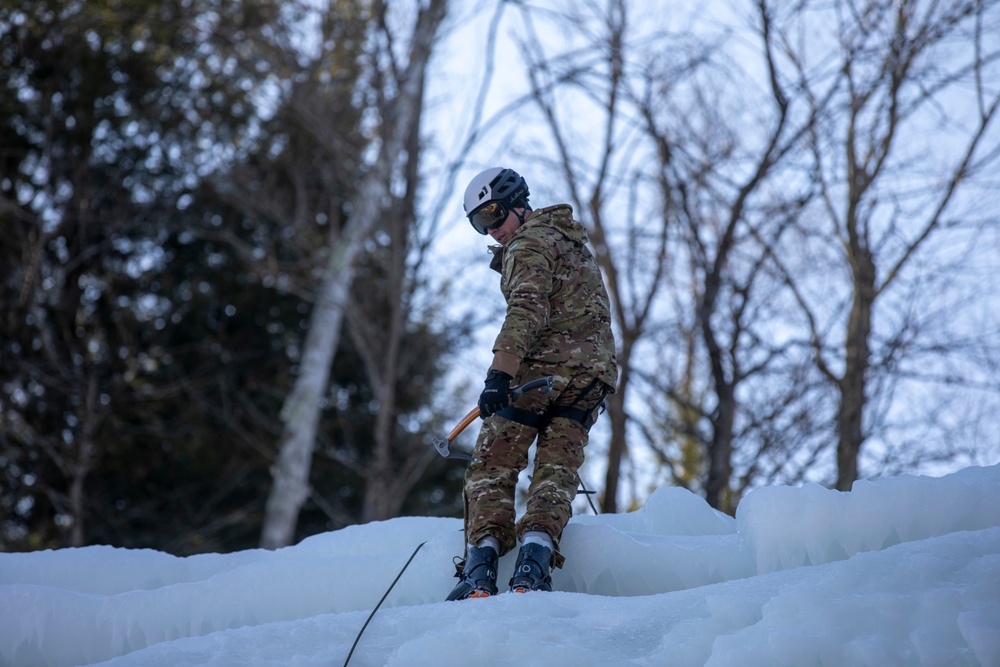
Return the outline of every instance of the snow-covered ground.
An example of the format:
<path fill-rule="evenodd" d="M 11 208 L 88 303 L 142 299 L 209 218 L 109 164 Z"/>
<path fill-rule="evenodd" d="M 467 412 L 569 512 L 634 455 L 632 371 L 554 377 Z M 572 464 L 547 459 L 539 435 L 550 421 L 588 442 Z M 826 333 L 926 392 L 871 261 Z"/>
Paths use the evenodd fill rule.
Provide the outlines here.
<path fill-rule="evenodd" d="M 358 641 L 349 665 L 541 665 L 545 666 L 674 665 L 766 666 L 783 665 L 1000 665 L 1000 466 L 965 469 L 945 477 L 901 477 L 858 483 L 850 494 L 814 486 L 764 488 L 744 499 L 735 520 L 715 512 L 694 495 L 672 487 L 658 490 L 641 510 L 628 514 L 574 517 L 563 538 L 566 567 L 553 575 L 557 591 L 456 602 L 442 601 L 454 583 L 452 558 L 462 550 L 461 524 L 458 519 L 404 518 L 314 536 L 295 546 L 272 552 L 260 550 L 179 558 L 155 551 L 101 547 L 0 555 L 0 665 L 284 666 L 343 665 L 369 614 L 418 546 L 423 544 Z M 501 580 L 509 579 L 514 553 L 501 559 Z"/>

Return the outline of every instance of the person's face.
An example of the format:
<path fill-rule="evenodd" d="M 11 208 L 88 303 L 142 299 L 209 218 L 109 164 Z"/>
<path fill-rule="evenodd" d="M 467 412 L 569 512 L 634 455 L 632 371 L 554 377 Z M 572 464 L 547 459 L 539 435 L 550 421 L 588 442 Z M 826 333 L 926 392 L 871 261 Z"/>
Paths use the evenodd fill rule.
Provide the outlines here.
<path fill-rule="evenodd" d="M 494 240 L 501 244 L 505 244 L 519 227 L 521 223 L 517 215 L 511 210 L 502 224 L 498 227 L 488 229 L 487 232 Z M 517 211 L 523 215 L 523 208 Z"/>

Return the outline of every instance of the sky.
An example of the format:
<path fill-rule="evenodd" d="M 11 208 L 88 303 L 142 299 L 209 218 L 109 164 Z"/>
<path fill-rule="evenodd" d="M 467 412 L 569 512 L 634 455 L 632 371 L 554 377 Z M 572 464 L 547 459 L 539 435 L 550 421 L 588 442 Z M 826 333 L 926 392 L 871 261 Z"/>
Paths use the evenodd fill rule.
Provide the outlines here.
<path fill-rule="evenodd" d="M 566 665 L 576 667 L 622 665 L 802 666 L 1000 665 L 1000 466 L 966 468 L 943 477 L 905 476 L 857 482 L 849 494 L 814 485 L 757 488 L 740 503 L 736 518 L 717 513 L 695 495 L 675 487 L 660 487 L 639 510 L 623 514 L 574 516 L 561 539 L 567 565 L 553 574 L 553 593 L 501 594 L 482 600 L 444 601 L 455 581 L 452 560 L 463 549 L 460 519 L 433 517 L 398 518 L 315 535 L 287 548 L 179 557 L 156 551 L 99 546 L 26 553 L 0 553 L 0 666 L 85 665 L 176 667 L 185 665 L 330 666 Z M 515 552 L 501 558 L 500 583 L 510 580 Z"/>
<path fill-rule="evenodd" d="M 479 171 L 496 166 L 514 167 L 529 182 L 532 206 L 539 207 L 572 201 L 569 186 L 564 177 L 536 158 L 540 153 L 553 160 L 557 154 L 545 125 L 529 102 L 515 103 L 528 98 L 531 88 L 526 72 L 528 65 L 517 44 L 529 35 L 524 12 L 516 3 L 452 3 L 430 67 L 424 124 L 431 139 L 422 158 L 427 191 L 426 203 L 433 239 L 426 262 L 431 281 L 459 284 L 447 304 L 434 303 L 435 312 L 458 322 L 471 311 L 479 323 L 465 344 L 454 350 L 438 399 L 454 412 L 453 424 L 474 406 L 493 356 L 492 346 L 507 309 L 499 287 L 499 275 L 489 268 L 491 238 L 477 234 L 463 214 L 462 195 L 467 184 Z M 688 29 L 695 25 L 714 30 L 742 21 L 724 1 L 676 7 L 666 14 L 641 1 L 632 7 L 642 18 L 632 30 L 631 37 L 638 40 L 645 32 Z M 618 501 L 621 508 L 642 501 L 666 475 L 648 447 L 632 446 L 623 469 Z M 565 3 L 546 1 L 531 3 L 535 29 L 553 40 L 547 45 L 555 51 L 581 46 L 590 35 L 557 29 L 561 22 L 548 11 Z M 604 486 L 607 444 L 610 440 L 610 420 L 604 416 L 593 428 L 586 466 L 580 471 L 589 489 Z M 605 120 L 589 105 L 579 106 L 575 118 L 585 127 L 602 128 Z M 631 415 L 644 415 L 649 405 L 634 388 L 626 397 Z M 478 428 L 469 428 L 459 439 L 459 449 L 472 450 Z M 601 11 L 577 6 L 584 15 Z M 636 443 L 644 439 L 638 431 L 631 436 Z M 600 132 L 582 132 L 583 136 L 599 137 Z M 617 338 L 622 339 L 617 323 L 613 323 Z M 577 509 L 587 505 L 578 499 Z M 453 172 L 451 160 L 459 161 Z"/>
<path fill-rule="evenodd" d="M 433 225 L 432 242 L 424 267 L 433 282 L 452 281 L 448 303 L 435 302 L 435 311 L 456 321 L 471 311 L 481 325 L 455 351 L 438 395 L 456 422 L 474 405 L 492 357 L 492 345 L 506 309 L 485 249 L 492 240 L 474 233 L 461 211 L 461 195 L 470 179 L 483 168 L 500 165 L 516 168 L 528 181 L 534 207 L 573 201 L 569 182 L 553 164 L 560 157 L 537 106 L 530 102 L 529 55 L 523 47 L 537 35 L 550 56 L 584 48 L 600 32 L 598 20 L 608 3 L 568 3 L 546 0 L 524 4 L 500 2 L 453 4 L 429 71 L 424 130 L 428 137 L 421 164 L 425 175 L 425 218 Z M 982 333 L 996 330 L 998 273 L 989 269 L 996 263 L 996 235 L 984 230 L 972 235 L 953 230 L 937 236 L 880 297 L 874 313 L 873 359 L 895 355 L 885 341 L 899 341 L 900 322 L 909 321 L 920 333 L 903 351 L 895 371 L 871 383 L 866 411 L 866 439 L 859 463 L 863 478 L 887 469 L 942 474 L 974 463 L 991 464 L 1000 460 L 990 418 L 996 403 L 993 343 Z M 741 100 L 748 109 L 767 108 L 768 70 L 750 26 L 757 25 L 755 2 L 677 3 L 666 13 L 659 4 L 642 1 L 628 3 L 626 71 L 642 70 L 647 46 L 657 54 L 667 33 L 682 47 L 692 35 L 719 45 L 715 55 L 729 82 L 718 89 L 725 100 Z M 914 159 L 880 183 L 879 202 L 904 201 L 912 208 L 912 192 L 923 192 L 930 177 L 945 179 L 944 166 L 964 144 L 957 130 L 969 131 L 976 108 L 968 85 L 955 85 L 906 131 L 918 131 L 920 141 L 904 141 L 900 151 Z M 641 501 L 670 474 L 657 461 L 644 426 L 656 431 L 656 418 L 645 418 L 663 395 L 636 372 L 621 395 L 628 413 L 629 457 L 622 469 L 617 501 L 622 508 Z M 835 250 L 840 245 L 818 241 L 824 253 L 802 255 L 804 262 L 829 269 L 798 276 L 811 285 L 812 316 L 831 340 L 826 362 L 835 372 L 843 367 L 842 339 L 850 297 L 847 266 Z M 605 119 L 599 97 L 589 101 L 565 85 L 553 99 L 584 183 L 597 173 Z M 656 370 L 650 373 L 663 382 L 678 378 L 686 364 L 679 335 L 657 337 L 676 320 L 689 322 L 691 305 L 664 287 L 652 310 L 662 320 L 641 338 L 633 356 Z M 633 111 L 624 92 L 611 174 L 626 181 L 635 163 L 642 164 L 649 146 L 635 136 Z M 781 14 L 793 36 L 816 70 L 833 57 L 830 24 L 823 22 L 797 37 L 789 16 Z M 595 427 L 583 476 L 592 489 L 604 484 L 610 420 L 604 417 Z M 873 221 L 872 237 L 894 245 L 918 233 L 923 214 Z M 607 219 L 613 230 L 645 188 L 614 187 L 614 177 L 602 191 Z M 808 338 L 806 318 L 785 291 L 778 295 L 788 306 L 770 328 L 784 330 L 771 343 Z M 826 445 L 817 456 L 803 449 L 799 454 L 812 462 L 804 473 L 786 465 L 786 480 L 799 473 L 816 482 L 836 479 L 835 448 Z M 630 297 L 632 290 L 643 291 L 642 280 L 623 271 L 620 282 L 625 322 L 641 304 Z M 687 281 L 686 254 L 672 247 L 668 260 L 676 286 Z M 586 29 L 569 29 L 561 14 L 571 7 L 591 17 Z M 899 254 L 881 248 L 877 258 L 882 278 Z M 941 124 L 937 111 L 954 105 L 958 110 L 953 123 Z M 791 267 L 800 257 L 791 242 L 781 263 Z M 968 190 L 977 207 L 996 193 Z M 621 269 L 627 246 L 623 240 L 612 244 Z M 742 392 L 755 392 L 763 384 L 759 377 L 744 382 Z M 740 140 L 760 135 L 748 117 Z M 815 401 L 829 408 L 836 396 L 824 390 Z M 660 203 L 644 204 L 640 195 L 637 210 L 660 210 Z M 960 196 L 947 215 L 961 218 Z M 934 341 L 957 345 L 947 354 Z M 576 210 L 576 217 L 589 224 L 587 211 Z M 624 339 L 617 319 L 613 325 L 619 341 Z M 959 454 L 951 446 L 955 442 L 967 445 Z M 912 414 L 940 415 L 914 421 Z M 737 459 L 740 471 L 750 464 Z"/>

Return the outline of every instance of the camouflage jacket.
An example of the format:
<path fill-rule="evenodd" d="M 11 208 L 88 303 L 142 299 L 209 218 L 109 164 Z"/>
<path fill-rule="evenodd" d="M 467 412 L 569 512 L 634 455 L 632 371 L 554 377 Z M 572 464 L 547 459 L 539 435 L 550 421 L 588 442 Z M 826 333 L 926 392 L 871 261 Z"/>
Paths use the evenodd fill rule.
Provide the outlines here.
<path fill-rule="evenodd" d="M 572 208 L 567 205 L 556 205 L 532 212 L 504 246 L 493 246 L 492 267 L 501 273 L 501 289 L 507 303 L 506 318 L 494 344 L 494 367 L 516 377 L 521 361 L 538 361 L 592 374 L 612 388 L 616 388 L 618 372 L 614 337 L 612 332 L 609 300 L 598 265 L 586 245 L 588 238 L 584 225 L 572 218 Z"/>

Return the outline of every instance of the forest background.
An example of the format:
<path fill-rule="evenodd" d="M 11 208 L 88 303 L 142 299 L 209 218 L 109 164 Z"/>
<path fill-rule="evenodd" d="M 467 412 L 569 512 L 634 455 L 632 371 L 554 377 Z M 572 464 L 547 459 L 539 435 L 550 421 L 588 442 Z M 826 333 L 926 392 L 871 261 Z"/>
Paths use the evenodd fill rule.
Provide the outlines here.
<path fill-rule="evenodd" d="M 1000 126 L 1000 2 L 980 0 L 868 0 L 653 3 L 616 0 L 462 3 L 445 0 L 170 0 L 0 1 L 0 550 L 26 550 L 95 544 L 154 548 L 178 554 L 285 546 L 313 533 L 401 515 L 460 515 L 462 465 L 439 458 L 428 442 L 445 433 L 474 405 L 504 307 L 483 241 L 464 221 L 459 193 L 474 172 L 501 163 L 526 176 L 535 206 L 568 202 L 587 228 L 610 293 L 622 375 L 593 434 L 582 476 L 601 512 L 627 511 L 662 484 L 684 485 L 727 513 L 757 486 L 814 482 L 847 491 L 855 479 L 907 472 L 936 473 L 1000 461 Z"/>

